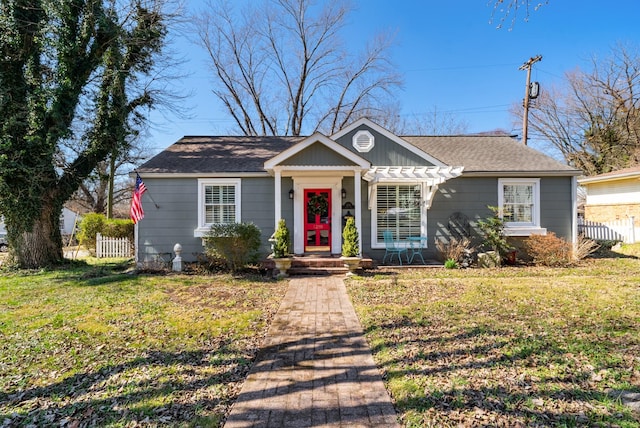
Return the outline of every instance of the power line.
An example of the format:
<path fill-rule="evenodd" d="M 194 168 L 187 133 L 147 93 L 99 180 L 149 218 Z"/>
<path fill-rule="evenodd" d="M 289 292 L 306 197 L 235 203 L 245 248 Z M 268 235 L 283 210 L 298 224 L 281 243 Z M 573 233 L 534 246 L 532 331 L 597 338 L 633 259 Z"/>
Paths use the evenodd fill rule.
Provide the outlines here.
<path fill-rule="evenodd" d="M 479 65 L 459 66 L 441 67 L 423 68 L 409 69 L 403 71 L 405 72 L 411 72 L 434 71 L 442 71 L 461 70 L 465 70 L 487 68 L 512 67 L 518 64 L 515 63 L 510 63 L 506 64 L 495 64 Z"/>
<path fill-rule="evenodd" d="M 508 111 L 508 107 L 510 107 L 510 104 L 502 104 L 500 105 L 483 106 L 475 107 L 463 108 L 442 110 L 438 109 L 422 111 L 423 112 L 413 112 L 400 114 L 399 116 L 413 116 L 430 115 L 436 113 L 442 113 L 446 114 L 461 113 L 469 114 L 480 113 L 486 113 L 503 112 Z"/>

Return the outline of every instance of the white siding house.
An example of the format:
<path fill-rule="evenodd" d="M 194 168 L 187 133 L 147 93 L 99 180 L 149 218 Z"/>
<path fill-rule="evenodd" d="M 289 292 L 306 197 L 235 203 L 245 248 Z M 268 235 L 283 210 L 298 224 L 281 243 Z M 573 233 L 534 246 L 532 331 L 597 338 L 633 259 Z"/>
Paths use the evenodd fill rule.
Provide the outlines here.
<path fill-rule="evenodd" d="M 635 167 L 581 179 L 577 180 L 585 189 L 586 193 L 585 212 L 585 220 L 599 222 L 619 221 L 633 217 L 640 220 L 640 167 Z"/>

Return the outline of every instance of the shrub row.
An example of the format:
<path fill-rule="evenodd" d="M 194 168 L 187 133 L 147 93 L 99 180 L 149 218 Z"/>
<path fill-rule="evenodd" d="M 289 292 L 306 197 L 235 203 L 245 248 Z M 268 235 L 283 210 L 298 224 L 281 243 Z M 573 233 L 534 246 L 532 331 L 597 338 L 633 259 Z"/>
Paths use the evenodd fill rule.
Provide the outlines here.
<path fill-rule="evenodd" d="M 78 236 L 79 242 L 90 249 L 94 250 L 96 245 L 96 235 L 99 233 L 104 236 L 115 238 L 122 238 L 126 237 L 133 241 L 134 233 L 134 223 L 129 219 L 107 219 L 105 215 L 96 213 L 91 213 L 84 216 L 79 226 L 80 230 Z"/>
<path fill-rule="evenodd" d="M 598 250 L 601 244 L 587 238 L 581 237 L 574 248 L 572 244 L 557 236 L 552 231 L 544 235 L 532 235 L 524 241 L 524 249 L 534 264 L 552 267 L 568 266 L 576 261 L 581 260 Z M 456 263 L 456 265 L 463 263 L 464 255 L 474 251 L 471 242 L 468 238 L 463 238 L 459 240 L 452 238 L 448 241 L 436 241 L 436 248 L 442 260 L 447 261 L 451 260 L 450 264 Z"/>

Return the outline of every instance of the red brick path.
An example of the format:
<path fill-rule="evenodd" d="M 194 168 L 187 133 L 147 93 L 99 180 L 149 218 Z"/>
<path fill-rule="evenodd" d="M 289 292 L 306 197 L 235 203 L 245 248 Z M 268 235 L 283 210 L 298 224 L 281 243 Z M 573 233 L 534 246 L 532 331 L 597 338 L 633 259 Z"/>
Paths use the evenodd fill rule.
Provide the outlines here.
<path fill-rule="evenodd" d="M 395 411 L 380 376 L 341 277 L 292 277 L 287 292 L 270 329 L 263 348 L 227 420 L 225 428 L 258 427 L 399 427 Z"/>

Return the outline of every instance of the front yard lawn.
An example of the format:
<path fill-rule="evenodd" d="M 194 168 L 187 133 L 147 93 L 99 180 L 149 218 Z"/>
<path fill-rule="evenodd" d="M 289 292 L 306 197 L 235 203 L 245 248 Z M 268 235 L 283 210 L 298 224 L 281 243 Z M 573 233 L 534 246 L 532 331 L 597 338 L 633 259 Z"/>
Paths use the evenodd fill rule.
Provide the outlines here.
<path fill-rule="evenodd" d="M 523 426 L 601 426 L 640 427 L 640 415 L 621 403 L 620 393 L 640 393 L 640 260 L 634 258 L 590 259 L 578 268 L 556 269 L 525 267 L 495 269 L 398 271 L 350 280 L 348 288 L 374 354 L 404 425 L 408 427 L 488 426 L 514 427 Z"/>
<path fill-rule="evenodd" d="M 495 269 L 380 271 L 374 275 L 347 280 L 348 289 L 405 427 L 490 426 L 597 426 L 640 427 L 639 416 L 622 403 L 619 392 L 640 393 L 640 260 L 633 258 L 594 259 L 577 268 L 555 269 L 524 267 Z M 0 427 L 12 426 L 220 426 L 246 375 L 287 286 L 287 282 L 226 275 L 131 275 L 123 272 L 125 265 L 112 262 L 93 264 L 72 263 L 66 270 L 0 272 Z"/>
<path fill-rule="evenodd" d="M 76 263 L 64 270 L 28 272 L 2 272 L 0 276 L 0 426 L 137 426 L 219 426 L 228 408 L 237 395 L 270 321 L 286 289 L 286 283 L 236 278 L 227 275 L 205 276 L 171 275 L 162 276 L 132 275 L 121 273 L 123 265 L 102 263 L 94 266 Z"/>

